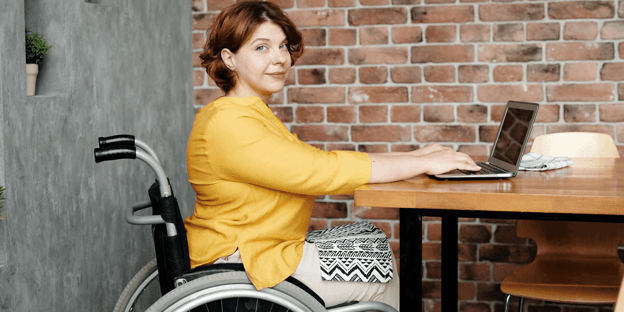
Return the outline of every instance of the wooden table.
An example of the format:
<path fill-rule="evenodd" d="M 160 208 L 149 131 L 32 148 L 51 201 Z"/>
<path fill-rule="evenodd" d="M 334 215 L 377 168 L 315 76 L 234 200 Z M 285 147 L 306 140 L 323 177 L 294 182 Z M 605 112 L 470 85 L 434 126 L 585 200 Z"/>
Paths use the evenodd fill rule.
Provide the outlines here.
<path fill-rule="evenodd" d="M 400 208 L 400 221 L 401 305 L 404 311 L 421 311 L 422 290 L 421 281 L 422 243 L 421 236 L 423 216 L 442 216 L 442 311 L 457 311 L 457 261 L 458 217 L 483 218 L 548 219 L 605 222 L 624 222 L 624 158 L 615 159 L 595 158 L 574 158 L 572 166 L 556 170 L 541 172 L 520 171 L 516 177 L 510 179 L 447 181 L 421 176 L 401 182 L 366 185 L 355 190 L 355 206 Z"/>

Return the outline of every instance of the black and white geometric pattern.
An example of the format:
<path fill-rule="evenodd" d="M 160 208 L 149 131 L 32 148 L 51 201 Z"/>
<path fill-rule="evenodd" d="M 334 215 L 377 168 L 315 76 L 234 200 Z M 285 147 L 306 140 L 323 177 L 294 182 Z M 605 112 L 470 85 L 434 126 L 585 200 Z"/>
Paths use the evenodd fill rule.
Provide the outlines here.
<path fill-rule="evenodd" d="M 307 233 L 306 241 L 316 244 L 319 254 L 322 279 L 334 281 L 371 282 L 387 283 L 393 278 L 392 255 L 388 240 L 383 232 L 368 221 L 354 223 Z"/>

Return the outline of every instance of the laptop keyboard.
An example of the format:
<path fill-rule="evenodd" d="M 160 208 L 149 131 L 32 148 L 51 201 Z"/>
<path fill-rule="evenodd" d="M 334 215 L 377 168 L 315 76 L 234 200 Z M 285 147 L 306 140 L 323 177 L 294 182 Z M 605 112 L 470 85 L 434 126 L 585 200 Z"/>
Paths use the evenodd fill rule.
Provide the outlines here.
<path fill-rule="evenodd" d="M 498 168 L 487 163 L 481 162 L 477 162 L 477 165 L 481 167 L 481 171 L 477 171 L 457 170 L 465 174 L 472 175 L 495 174 L 500 173 L 506 173 L 507 171 Z"/>

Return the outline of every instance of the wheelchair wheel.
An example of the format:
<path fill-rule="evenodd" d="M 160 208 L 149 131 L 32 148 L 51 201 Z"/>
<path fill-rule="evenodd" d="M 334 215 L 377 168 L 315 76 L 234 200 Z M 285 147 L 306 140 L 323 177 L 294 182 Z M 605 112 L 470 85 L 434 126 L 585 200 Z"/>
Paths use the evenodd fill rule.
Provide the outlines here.
<path fill-rule="evenodd" d="M 113 312 L 134 312 L 145 311 L 155 302 L 161 297 L 160 285 L 159 285 L 157 265 L 156 259 L 154 259 L 147 264 L 132 278 L 123 291 L 116 304 Z"/>
<path fill-rule="evenodd" d="M 178 287 L 164 296 L 148 309 L 148 312 L 154 312 L 207 311 L 212 312 L 217 311 L 232 312 L 255 311 L 253 312 L 272 311 L 324 312 L 326 310 L 322 304 L 305 291 L 289 282 L 285 281 L 271 288 L 267 288 L 257 291 L 247 277 L 245 272 L 224 272 L 207 276 L 197 279 Z"/>

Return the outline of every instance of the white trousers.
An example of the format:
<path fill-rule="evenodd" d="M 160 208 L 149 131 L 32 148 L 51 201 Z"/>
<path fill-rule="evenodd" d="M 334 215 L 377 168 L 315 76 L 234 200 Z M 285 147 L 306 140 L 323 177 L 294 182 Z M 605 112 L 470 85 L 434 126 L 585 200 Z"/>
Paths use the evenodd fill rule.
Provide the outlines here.
<path fill-rule="evenodd" d="M 323 299 L 327 307 L 350 301 L 374 301 L 386 303 L 399 311 L 399 278 L 395 262 L 393 258 L 394 277 L 390 282 L 386 283 L 349 282 L 339 281 L 328 281 L 322 280 L 318 251 L 314 243 L 304 242 L 304 248 L 302 260 L 295 271 L 292 276 L 303 283 L 311 289 Z M 219 258 L 215 263 L 243 263 L 238 250 L 233 254 L 226 257 Z"/>

